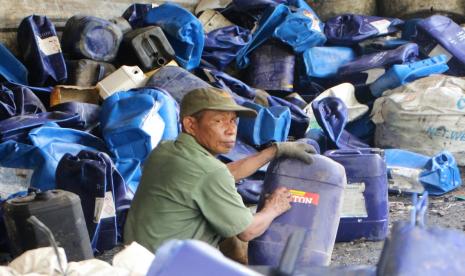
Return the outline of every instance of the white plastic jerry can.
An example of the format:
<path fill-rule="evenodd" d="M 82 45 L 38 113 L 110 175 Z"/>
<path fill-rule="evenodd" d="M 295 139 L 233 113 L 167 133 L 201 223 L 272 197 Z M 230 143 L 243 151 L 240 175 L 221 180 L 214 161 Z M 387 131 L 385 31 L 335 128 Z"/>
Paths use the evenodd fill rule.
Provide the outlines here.
<path fill-rule="evenodd" d="M 110 96 L 115 92 L 127 90 L 144 86 L 148 79 L 144 74 L 142 70 L 137 66 L 129 66 L 123 65 L 117 70 L 96 84 L 99 91 L 99 94 L 102 99 L 105 99 Z"/>

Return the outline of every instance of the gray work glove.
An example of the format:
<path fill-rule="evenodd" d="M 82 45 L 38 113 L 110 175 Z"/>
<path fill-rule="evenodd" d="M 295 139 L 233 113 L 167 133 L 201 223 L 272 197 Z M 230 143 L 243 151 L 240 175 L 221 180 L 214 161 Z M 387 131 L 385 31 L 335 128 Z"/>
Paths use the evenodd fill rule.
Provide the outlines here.
<path fill-rule="evenodd" d="M 299 142 L 277 142 L 275 144 L 277 149 L 276 154 L 276 158 L 281 157 L 285 157 L 298 159 L 310 165 L 313 161 L 312 155 L 317 153 L 313 146 L 305 143 Z"/>

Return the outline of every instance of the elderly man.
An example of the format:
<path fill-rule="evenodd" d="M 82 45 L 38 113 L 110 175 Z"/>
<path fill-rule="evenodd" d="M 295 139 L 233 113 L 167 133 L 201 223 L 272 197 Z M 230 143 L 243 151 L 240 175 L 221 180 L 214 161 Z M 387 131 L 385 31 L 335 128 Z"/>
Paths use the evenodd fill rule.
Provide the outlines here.
<path fill-rule="evenodd" d="M 274 158 L 280 156 L 299 158 L 309 163 L 312 161 L 310 154 L 315 152 L 311 145 L 289 142 L 277 143 L 252 156 L 226 165 L 216 159 L 215 155 L 229 152 L 235 145 L 237 130 L 237 117 L 246 116 L 256 116 L 255 111 L 236 104 L 233 99 L 227 92 L 214 88 L 204 88 L 191 91 L 182 99 L 180 115 L 183 131 L 175 141 L 164 142 L 156 147 L 145 162 L 142 178 L 129 212 L 124 231 L 125 243 L 136 241 L 153 252 L 164 242 L 171 239 L 196 239 L 204 241 L 216 247 L 222 238 L 237 236 L 241 241 L 248 241 L 262 234 L 274 219 L 289 209 L 291 196 L 288 190 L 284 187 L 277 190 L 267 198 L 263 209 L 254 215 L 245 206 L 235 188 L 235 182 L 252 174 L 259 168 Z"/>

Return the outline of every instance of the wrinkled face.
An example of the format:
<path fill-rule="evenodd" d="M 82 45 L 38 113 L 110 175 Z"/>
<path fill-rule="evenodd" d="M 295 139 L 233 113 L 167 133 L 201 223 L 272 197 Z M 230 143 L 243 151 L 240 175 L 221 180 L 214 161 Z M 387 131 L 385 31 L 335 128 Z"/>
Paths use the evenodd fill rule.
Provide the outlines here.
<path fill-rule="evenodd" d="M 235 112 L 225 111 L 206 110 L 195 116 L 187 116 L 183 118 L 183 124 L 184 130 L 195 138 L 197 142 L 214 155 L 227 153 L 234 147 L 236 139 L 237 129 L 237 117 Z"/>

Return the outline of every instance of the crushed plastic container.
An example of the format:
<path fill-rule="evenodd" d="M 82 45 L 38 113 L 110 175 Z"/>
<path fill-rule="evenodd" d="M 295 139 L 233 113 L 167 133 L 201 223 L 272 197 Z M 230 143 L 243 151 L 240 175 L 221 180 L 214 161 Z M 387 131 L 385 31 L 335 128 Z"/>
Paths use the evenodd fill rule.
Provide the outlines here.
<path fill-rule="evenodd" d="M 275 160 L 269 165 L 265 179 L 264 186 L 260 199 L 257 211 L 260 211 L 263 207 L 265 195 L 271 193 L 279 187 L 288 187 L 292 195 L 291 209 L 274 220 L 264 234 L 249 242 L 248 252 L 250 265 L 263 265 L 278 266 L 285 244 L 289 237 L 295 230 L 304 228 L 307 233 L 301 253 L 297 261 L 297 266 L 310 265 L 328 265 L 336 238 L 342 204 L 343 188 L 346 184 L 346 176 L 343 166 L 325 156 L 313 155 L 313 163 L 309 165 L 299 160 L 280 158 Z"/>
<path fill-rule="evenodd" d="M 249 84 L 253 87 L 269 91 L 280 91 L 293 92 L 295 57 L 295 56 L 291 49 L 284 45 L 276 43 L 269 43 L 261 46 L 253 51 L 250 56 L 251 62 L 249 73 Z"/>
<path fill-rule="evenodd" d="M 99 94 L 101 98 L 105 99 L 110 96 L 114 93 L 118 91 L 127 90 L 145 85 L 147 78 L 144 74 L 142 70 L 137 66 L 127 66 L 123 65 L 117 70 L 101 81 L 97 83 L 97 87 L 99 90 Z"/>
<path fill-rule="evenodd" d="M 369 240 L 381 240 L 386 237 L 388 229 L 388 189 L 386 164 L 381 156 L 383 150 L 377 149 L 361 149 L 357 150 L 332 150 L 325 153 L 325 155 L 344 166 L 347 178 L 347 185 L 344 189 L 344 198 L 342 211 L 336 241 L 350 241 L 362 238 Z"/>
<path fill-rule="evenodd" d="M 147 276 L 161 276 L 184 275 L 200 276 L 207 275 L 238 276 L 256 276 L 261 275 L 256 272 L 223 256 L 219 251 L 204 242 L 196 240 L 172 240 L 163 244 L 156 252 L 156 257 L 149 269 Z"/>

